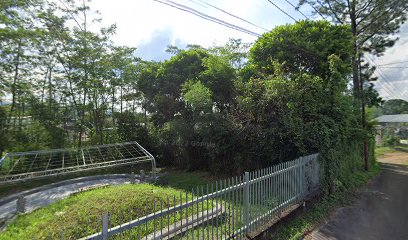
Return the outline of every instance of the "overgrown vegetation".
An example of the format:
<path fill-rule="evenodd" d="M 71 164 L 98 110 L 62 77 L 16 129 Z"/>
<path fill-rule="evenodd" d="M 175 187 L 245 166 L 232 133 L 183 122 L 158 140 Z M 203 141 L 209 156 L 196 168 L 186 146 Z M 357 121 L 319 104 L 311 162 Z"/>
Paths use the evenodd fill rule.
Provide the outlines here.
<path fill-rule="evenodd" d="M 157 184 L 163 186 L 167 186 L 173 188 L 178 189 L 189 192 L 193 190 L 195 191 L 197 187 L 200 187 L 213 182 L 214 178 L 207 172 L 198 171 L 194 172 L 178 171 L 174 171 L 170 170 L 169 172 L 164 173 L 164 175 L 158 180 Z"/>

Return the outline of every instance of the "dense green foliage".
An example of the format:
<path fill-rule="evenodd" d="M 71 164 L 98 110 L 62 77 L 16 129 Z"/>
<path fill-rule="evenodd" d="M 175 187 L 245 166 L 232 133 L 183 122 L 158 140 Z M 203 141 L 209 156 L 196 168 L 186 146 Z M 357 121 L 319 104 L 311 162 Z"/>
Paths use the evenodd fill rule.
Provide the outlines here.
<path fill-rule="evenodd" d="M 326 80 L 329 75 L 329 63 L 327 60 L 330 55 L 337 55 L 346 64 L 342 66 L 341 72 L 349 72 L 351 57 L 350 50 L 352 47 L 351 35 L 349 28 L 346 26 L 336 26 L 326 21 L 319 21 L 315 22 L 307 21 L 302 21 L 297 24 L 292 25 L 280 26 L 265 34 L 256 43 L 251 50 L 251 62 L 255 64 L 258 68 L 257 70 L 265 74 L 269 74 L 274 72 L 273 66 L 271 61 L 277 61 L 283 63 L 282 68 L 287 74 L 292 73 L 306 72 L 320 77 Z"/>
<path fill-rule="evenodd" d="M 376 107 L 374 106 L 368 109 L 368 114 L 371 120 L 382 115 L 406 114 L 408 114 L 408 102 L 404 100 L 400 99 L 392 99 L 390 100 L 384 101 L 381 105 L 381 106 Z"/>
<path fill-rule="evenodd" d="M 11 95 L 11 102 L 0 106 L 1 128 L 4 138 L 0 151 L 12 151 L 75 146 L 137 140 L 157 157 L 159 164 L 179 167 L 190 170 L 208 169 L 215 173 L 237 173 L 293 159 L 302 155 L 320 152 L 323 166 L 327 167 L 324 178 L 331 191 L 344 182 L 348 175 L 361 168 L 361 152 L 358 146 L 370 140 L 371 130 L 359 127 L 358 113 L 353 107 L 354 99 L 347 87 L 352 71 L 351 61 L 354 55 L 352 49 L 353 39 L 348 26 L 334 25 L 326 21 L 303 21 L 278 27 L 259 38 L 251 48 L 239 40 L 232 40 L 223 46 L 216 46 L 206 49 L 192 44 L 183 50 L 173 46 L 167 50 L 174 55 L 164 62 L 144 61 L 134 57 L 134 49 L 113 44 L 111 38 L 115 31 L 115 25 L 90 31 L 91 17 L 91 11 L 85 2 L 65 0 L 63 5 L 39 1 L 8 1 L 2 4 L 1 22 L 6 26 L 1 34 L 1 66 L 3 99 Z M 36 23 L 35 28 L 29 26 L 30 21 Z M 346 154 L 350 155 L 347 161 L 342 157 Z"/>

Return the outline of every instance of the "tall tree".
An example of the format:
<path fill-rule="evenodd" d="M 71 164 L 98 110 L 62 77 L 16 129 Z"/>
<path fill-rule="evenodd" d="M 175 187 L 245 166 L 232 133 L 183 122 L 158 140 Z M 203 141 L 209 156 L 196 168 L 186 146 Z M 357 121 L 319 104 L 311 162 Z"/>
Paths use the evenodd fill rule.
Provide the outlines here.
<path fill-rule="evenodd" d="M 316 10 L 315 14 L 319 14 L 330 18 L 336 23 L 349 25 L 353 36 L 353 54 L 352 58 L 353 78 L 353 87 L 355 99 L 361 101 L 355 101 L 356 107 L 361 106 L 361 124 L 363 129 L 366 129 L 365 102 L 367 102 L 366 98 L 370 96 L 377 96 L 374 94 L 364 94 L 366 91 L 364 82 L 372 80 L 371 76 L 363 73 L 367 68 L 370 73 L 370 69 L 367 65 L 363 67 L 362 65 L 364 53 L 372 54 L 377 56 L 381 56 L 387 48 L 393 46 L 397 39 L 394 35 L 405 21 L 407 16 L 408 4 L 408 0 L 327 0 L 323 1 L 317 0 L 300 0 L 298 5 L 309 4 Z M 368 169 L 368 144 L 365 140 L 364 149 L 365 168 Z M 373 91 L 373 87 L 367 89 Z"/>
<path fill-rule="evenodd" d="M 353 71 L 353 87 L 355 96 L 359 97 L 361 85 L 359 77 L 360 60 L 364 52 L 380 56 L 384 52 L 387 47 L 391 47 L 397 39 L 393 34 L 397 33 L 401 25 L 406 19 L 408 7 L 408 0 L 327 0 L 323 1 L 317 0 L 300 0 L 298 5 L 310 4 L 317 11 L 313 13 L 328 17 L 336 23 L 349 25 L 353 36 L 353 57 L 352 61 Z"/>
<path fill-rule="evenodd" d="M 31 94 L 30 88 L 32 79 L 30 73 L 33 69 L 36 56 L 35 45 L 36 38 L 41 34 L 41 27 L 34 21 L 38 16 L 42 10 L 40 1 L 2 1 L 0 4 L 0 25 L 3 25 L 0 31 L 0 65 L 1 69 L 0 73 L 1 79 L 0 85 L 3 85 L 8 91 L 11 96 L 11 104 L 8 115 L 8 126 L 12 125 L 15 127 L 18 121 L 20 128 L 21 122 L 21 118 L 24 114 L 25 108 L 25 100 L 27 95 Z"/>

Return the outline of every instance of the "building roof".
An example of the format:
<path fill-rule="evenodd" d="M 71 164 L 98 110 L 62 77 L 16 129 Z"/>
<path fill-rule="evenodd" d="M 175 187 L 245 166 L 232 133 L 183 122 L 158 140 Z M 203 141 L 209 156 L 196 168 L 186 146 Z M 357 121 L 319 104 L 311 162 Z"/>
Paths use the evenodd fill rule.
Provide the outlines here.
<path fill-rule="evenodd" d="M 379 117 L 378 116 L 375 120 L 379 122 L 380 123 L 408 123 L 408 114 L 398 114 L 396 115 L 383 115 Z"/>

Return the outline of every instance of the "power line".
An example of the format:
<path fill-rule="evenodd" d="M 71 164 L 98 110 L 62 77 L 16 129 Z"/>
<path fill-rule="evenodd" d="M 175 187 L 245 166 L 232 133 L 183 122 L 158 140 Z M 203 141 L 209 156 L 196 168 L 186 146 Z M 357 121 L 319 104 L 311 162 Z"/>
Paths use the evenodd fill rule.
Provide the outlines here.
<path fill-rule="evenodd" d="M 278 6 L 278 5 L 274 3 L 270 0 L 266 0 L 273 5 L 279 10 L 290 18 L 296 22 L 298 22 L 297 20 L 285 11 Z"/>
<path fill-rule="evenodd" d="M 384 64 L 376 65 L 379 66 L 385 66 L 397 64 L 404 63 L 408 63 L 408 61 L 403 61 L 399 62 L 393 62 Z"/>
<path fill-rule="evenodd" d="M 189 7 L 181 4 L 179 4 L 169 0 L 163 0 L 165 1 L 159 0 L 153 0 L 153 1 L 172 7 L 177 9 L 183 11 L 190 13 L 204 19 L 221 25 L 241 32 L 258 37 L 262 35 L 258 33 L 257 33 L 230 23 L 224 21 L 214 17 L 208 15 Z"/>
<path fill-rule="evenodd" d="M 303 12 L 298 9 L 300 8 L 298 8 L 294 5 L 288 0 L 284 0 L 289 4 L 298 12 L 307 19 L 310 20 L 310 18 L 306 16 Z"/>
<path fill-rule="evenodd" d="M 381 84 L 382 89 L 386 91 L 390 96 L 397 95 L 394 91 L 395 90 L 392 90 L 386 85 L 383 84 L 389 84 L 386 79 L 383 75 L 381 75 L 381 79 L 383 79 L 383 81 L 378 81 L 379 84 Z M 368 56 L 367 55 L 367 60 L 370 60 L 374 66 L 376 66 L 372 58 Z M 374 73 L 378 79 L 380 79 L 379 74 L 380 76 L 380 72 L 378 70 L 377 72 L 379 73 Z"/>
<path fill-rule="evenodd" d="M 220 11 L 228 15 L 240 20 L 265 31 L 269 31 L 269 30 L 253 23 L 247 20 L 233 14 L 229 12 L 218 7 L 208 3 L 202 0 L 197 0 L 200 2 L 204 4 Z M 192 2 L 194 1 L 192 0 L 187 0 Z"/>
<path fill-rule="evenodd" d="M 367 59 L 371 61 L 374 66 L 378 68 L 376 68 L 378 74 L 380 75 L 383 81 L 384 82 L 378 82 L 381 83 L 381 87 L 387 91 L 391 96 L 393 95 L 399 97 L 397 98 L 403 99 L 403 98 L 398 92 L 394 91 L 394 87 L 392 86 L 391 85 L 391 89 L 387 87 L 384 83 L 388 85 L 389 83 L 390 85 L 390 80 L 389 82 L 387 77 L 386 79 L 385 73 L 384 75 L 382 71 L 381 71 L 375 63 L 373 59 L 369 56 L 367 56 Z M 390 94 L 391 91 L 394 94 Z"/>
<path fill-rule="evenodd" d="M 388 95 L 389 98 L 398 97 L 396 98 L 401 98 L 400 94 L 399 93 L 397 94 L 393 89 L 395 88 L 388 82 L 384 81 L 378 81 L 378 84 L 376 85 L 377 89 L 379 88 L 381 90 L 385 91 Z M 379 74 L 375 73 L 376 77 L 380 79 Z M 380 86 L 378 85 L 381 84 Z M 388 87 L 389 86 L 391 87 Z"/>
<path fill-rule="evenodd" d="M 326 20 L 326 18 L 320 11 L 319 12 L 317 8 L 316 10 L 316 8 L 313 4 L 306 0 L 304 2 L 311 6 L 315 12 L 319 14 L 322 18 Z"/>
<path fill-rule="evenodd" d="M 380 75 L 383 80 L 383 82 L 381 82 L 381 86 L 386 89 L 387 89 L 392 92 L 394 96 L 398 96 L 397 97 L 402 99 L 403 98 L 400 93 L 399 93 L 395 91 L 393 86 L 392 86 L 390 81 L 386 77 L 384 73 L 378 69 L 378 71 L 377 71 L 379 75 Z M 384 83 L 388 85 L 386 85 L 382 84 Z M 390 86 L 390 88 L 387 87 Z"/>

